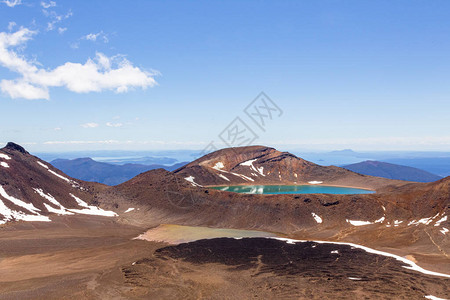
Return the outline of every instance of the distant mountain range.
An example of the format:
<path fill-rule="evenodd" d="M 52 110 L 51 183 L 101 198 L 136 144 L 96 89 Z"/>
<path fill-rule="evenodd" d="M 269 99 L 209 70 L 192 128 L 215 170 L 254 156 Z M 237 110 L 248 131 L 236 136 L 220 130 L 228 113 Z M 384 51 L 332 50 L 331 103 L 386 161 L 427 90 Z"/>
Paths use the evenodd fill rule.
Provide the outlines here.
<path fill-rule="evenodd" d="M 79 158 L 77 159 L 58 159 L 51 161 L 52 165 L 70 176 L 84 181 L 97 182 L 112 186 L 122 183 L 132 178 L 141 173 L 151 170 L 162 168 L 168 171 L 172 171 L 181 167 L 187 163 L 179 163 L 169 166 L 158 164 L 147 165 L 143 164 L 129 164 L 119 165 L 101 162 L 96 161 L 90 158 Z"/>
<path fill-rule="evenodd" d="M 150 165 L 156 164 L 165 165 L 169 165 L 185 161 L 191 161 L 199 156 L 200 150 L 178 150 L 144 151 L 100 150 L 95 151 L 77 151 L 55 152 L 35 152 L 34 155 L 48 162 L 58 159 L 73 159 L 89 157 L 96 161 L 122 165 L 128 163 Z"/>
<path fill-rule="evenodd" d="M 354 172 L 366 175 L 381 177 L 391 179 L 404 180 L 408 181 L 423 182 L 430 182 L 442 179 L 442 177 L 417 168 L 395 164 L 377 161 L 371 161 L 369 160 L 358 163 L 342 166 L 344 168 Z"/>
<path fill-rule="evenodd" d="M 101 162 L 88 158 L 78 158 L 76 159 L 58 159 L 51 161 L 52 165 L 61 170 L 72 177 L 82 180 L 101 183 L 112 186 L 120 184 L 130 179 L 143 172 L 160 168 L 170 171 L 176 170 L 186 165 L 188 163 L 177 163 L 169 166 L 162 164 L 138 164 L 134 163 L 120 164 Z M 384 178 L 420 182 L 431 182 L 441 179 L 442 177 L 420 169 L 412 167 L 377 161 L 368 160 L 366 161 L 342 166 L 343 168 L 360 174 L 380 177 Z M 226 184 L 229 183 L 225 178 L 229 178 L 224 174 L 223 170 L 219 170 L 220 178 L 214 178 L 213 184 Z M 259 173 L 255 171 L 240 177 L 238 181 L 244 183 L 246 179 L 253 177 Z M 283 181 L 294 175 L 282 174 L 276 173 L 277 180 Z M 302 177 L 291 178 L 293 182 L 301 182 L 306 180 Z M 326 169 L 331 167 L 323 167 L 307 162 L 316 168 Z M 262 175 L 261 179 L 267 179 L 268 177 Z M 191 167 L 192 163 L 185 167 Z M 317 178 L 317 172 L 313 172 Z M 292 169 L 291 166 L 285 170 Z M 265 154 L 271 151 L 266 150 Z M 218 171 L 212 166 L 214 171 Z M 249 170 L 253 170 L 251 165 Z M 279 174 L 281 178 L 278 179 Z M 222 181 L 220 183 L 216 180 Z"/>
<path fill-rule="evenodd" d="M 328 152 L 311 152 L 297 151 L 293 153 L 298 156 L 310 161 L 324 166 L 331 165 L 341 166 L 353 164 L 368 160 L 384 162 L 417 168 L 442 177 L 450 176 L 450 152 L 424 151 L 384 151 L 358 152 L 348 149 Z"/>

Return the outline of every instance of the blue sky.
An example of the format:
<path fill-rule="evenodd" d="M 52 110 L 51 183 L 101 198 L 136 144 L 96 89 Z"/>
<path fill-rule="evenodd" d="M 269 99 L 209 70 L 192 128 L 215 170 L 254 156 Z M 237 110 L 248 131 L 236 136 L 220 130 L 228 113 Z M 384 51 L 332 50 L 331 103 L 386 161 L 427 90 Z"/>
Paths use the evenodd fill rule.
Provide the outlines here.
<path fill-rule="evenodd" d="M 218 148 L 224 146 L 218 136 L 236 117 L 240 117 L 259 137 L 255 142 L 283 149 L 432 150 L 450 151 L 450 3 L 446 1 L 124 1 L 56 1 L 0 0 L 0 142 L 15 141 L 34 151 L 90 150 L 95 149 L 202 149 L 213 140 Z M 264 132 L 243 112 L 245 108 L 263 90 L 284 112 L 267 123 Z"/>

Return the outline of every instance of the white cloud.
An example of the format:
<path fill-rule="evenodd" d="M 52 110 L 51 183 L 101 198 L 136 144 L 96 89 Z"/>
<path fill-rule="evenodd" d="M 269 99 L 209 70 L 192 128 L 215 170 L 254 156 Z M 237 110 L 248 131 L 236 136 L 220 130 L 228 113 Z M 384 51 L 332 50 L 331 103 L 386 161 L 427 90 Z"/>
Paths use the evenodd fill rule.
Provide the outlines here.
<path fill-rule="evenodd" d="M 338 139 L 334 138 L 322 139 L 286 140 L 265 141 L 261 144 L 269 144 L 279 147 L 295 149 L 308 149 L 315 150 L 319 149 L 324 150 L 349 149 L 348 148 L 360 150 L 377 151 L 375 150 L 386 151 L 403 151 L 403 150 L 407 151 L 415 149 L 420 149 L 424 151 L 429 150 L 438 151 L 436 150 L 447 151 L 450 144 L 450 136 L 418 136 L 416 137 L 378 137 L 356 138 L 346 138 Z"/>
<path fill-rule="evenodd" d="M 113 140 L 106 140 L 88 141 L 77 140 L 73 141 L 47 141 L 42 144 L 47 145 L 72 145 L 76 144 L 80 145 L 95 144 L 103 144 L 126 145 L 170 145 L 193 146 L 203 146 L 207 144 L 206 142 L 199 142 L 191 141 L 187 142 L 181 141 L 163 141 L 159 140 L 143 141 L 137 141 L 129 140 L 125 141 Z"/>
<path fill-rule="evenodd" d="M 54 130 L 55 131 L 60 131 L 63 129 L 59 127 L 55 127 Z"/>
<path fill-rule="evenodd" d="M 43 8 L 47 9 L 51 7 L 55 7 L 56 6 L 56 2 L 54 1 L 50 1 L 46 3 L 47 2 L 42 1 L 40 4 Z"/>
<path fill-rule="evenodd" d="M 121 123 L 114 123 L 108 122 L 107 121 L 106 126 L 111 127 L 117 127 L 115 128 L 119 127 L 121 127 L 124 125 Z"/>
<path fill-rule="evenodd" d="M 90 122 L 89 123 L 85 123 L 80 125 L 81 127 L 86 128 L 95 128 L 99 126 L 99 124 L 98 123 Z"/>
<path fill-rule="evenodd" d="M 21 4 L 22 0 L 4 0 L 0 2 L 7 4 L 6 5 L 9 7 L 15 7 L 17 5 L 23 4 L 22 3 Z"/>
<path fill-rule="evenodd" d="M 86 40 L 96 41 L 97 38 L 99 34 L 100 33 L 96 34 L 91 33 L 87 35 L 84 37 Z"/>
<path fill-rule="evenodd" d="M 14 50 L 15 47 L 23 47 L 37 32 L 23 28 L 13 33 L 0 32 L 0 65 L 13 72 L 17 73 L 21 76 L 12 80 L 5 80 L 0 81 L 0 90 L 12 98 L 39 99 L 50 99 L 49 87 L 63 87 L 73 92 L 77 93 L 100 92 L 106 90 L 110 90 L 120 93 L 126 92 L 134 88 L 145 88 L 157 85 L 153 77 L 159 73 L 144 71 L 134 65 L 122 56 L 108 57 L 101 53 L 97 53 L 94 59 L 88 59 L 84 64 L 80 63 L 67 62 L 53 69 L 39 68 L 36 63 L 27 59 Z"/>
<path fill-rule="evenodd" d="M 9 22 L 8 25 L 8 30 L 11 31 L 16 25 L 16 23 L 14 22 Z"/>
<path fill-rule="evenodd" d="M 2 80 L 0 83 L 0 89 L 8 94 L 12 98 L 22 98 L 30 100 L 35 99 L 49 99 L 49 93 L 47 87 L 42 87 L 34 86 L 23 80 Z"/>
<path fill-rule="evenodd" d="M 48 141 L 43 143 L 46 145 L 69 144 L 69 145 L 72 144 L 123 144 L 130 143 L 130 141 L 126 142 L 122 142 L 115 140 L 103 140 L 101 141 Z"/>
<path fill-rule="evenodd" d="M 106 34 L 102 31 L 101 31 L 97 33 L 90 33 L 86 35 L 81 38 L 82 39 L 95 42 L 98 39 L 102 39 L 104 43 L 108 43 L 109 41 L 109 40 Z"/>
<path fill-rule="evenodd" d="M 59 27 L 58 30 L 59 34 L 60 34 L 64 33 L 67 29 L 67 27 L 61 28 L 63 27 Z"/>
<path fill-rule="evenodd" d="M 63 15 L 59 15 L 54 11 L 50 11 L 46 9 L 43 9 L 42 11 L 46 17 L 50 18 L 52 20 L 51 21 L 47 23 L 47 31 L 51 31 L 55 29 L 57 24 L 67 19 L 73 15 L 73 14 L 70 10 L 67 14 Z"/>
<path fill-rule="evenodd" d="M 339 145 L 337 146 L 346 145 L 385 145 L 383 146 L 394 145 L 408 146 L 419 145 L 450 145 L 450 136 L 430 136 L 426 137 L 377 137 L 338 139 L 314 139 L 301 141 L 289 140 L 281 141 L 277 141 L 270 144 L 295 145 Z"/>

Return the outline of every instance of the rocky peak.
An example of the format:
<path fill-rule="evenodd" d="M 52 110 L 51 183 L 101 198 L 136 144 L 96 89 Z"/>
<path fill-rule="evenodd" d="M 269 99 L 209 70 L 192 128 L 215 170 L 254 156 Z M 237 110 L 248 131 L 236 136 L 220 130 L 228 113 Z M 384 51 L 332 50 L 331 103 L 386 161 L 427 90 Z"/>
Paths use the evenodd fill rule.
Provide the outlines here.
<path fill-rule="evenodd" d="M 17 151 L 24 154 L 29 154 L 23 147 L 17 144 L 12 142 L 8 142 L 6 146 L 2 149 L 12 150 L 13 151 Z"/>

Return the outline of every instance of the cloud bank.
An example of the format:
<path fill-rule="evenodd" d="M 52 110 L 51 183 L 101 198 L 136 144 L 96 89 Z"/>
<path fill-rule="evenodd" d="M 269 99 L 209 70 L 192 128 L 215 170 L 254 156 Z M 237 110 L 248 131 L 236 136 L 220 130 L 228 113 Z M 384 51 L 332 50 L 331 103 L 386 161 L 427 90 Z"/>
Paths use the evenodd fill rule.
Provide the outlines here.
<path fill-rule="evenodd" d="M 81 127 L 86 128 L 95 128 L 99 126 L 99 124 L 97 123 L 91 122 L 89 123 L 85 123 L 80 125 Z"/>
<path fill-rule="evenodd" d="M 106 34 L 102 31 L 101 31 L 97 33 L 90 33 L 86 35 L 81 38 L 82 39 L 95 42 L 96 40 L 101 38 L 105 44 L 106 43 L 110 42 Z"/>
<path fill-rule="evenodd" d="M 106 126 L 111 127 L 117 127 L 115 128 L 119 127 L 122 127 L 123 125 L 123 123 L 116 123 L 108 122 L 107 121 Z"/>
<path fill-rule="evenodd" d="M 8 6 L 9 7 L 16 7 L 14 6 L 22 4 L 21 1 L 22 0 L 2 0 L 4 1 L 0 1 L 2 2 Z"/>
<path fill-rule="evenodd" d="M 15 73 L 20 74 L 18 78 L 10 80 L 4 79 L 0 81 L 0 91 L 12 98 L 37 99 L 50 99 L 49 87 L 62 87 L 76 93 L 100 92 L 110 90 L 120 93 L 126 92 L 134 88 L 144 88 L 151 87 L 157 84 L 154 78 L 157 72 L 148 72 L 136 67 L 128 60 L 120 56 L 110 57 L 98 52 L 94 59 L 89 58 L 84 64 L 68 62 L 53 69 L 46 69 L 38 66 L 35 62 L 28 60 L 17 51 L 17 47 L 24 47 L 28 41 L 38 32 L 21 27 L 18 31 L 10 33 L 0 31 L 0 65 Z"/>
<path fill-rule="evenodd" d="M 57 2 L 53 1 L 46 2 L 43 1 L 40 3 L 43 8 L 47 9 L 53 7 L 57 6 L 56 5 L 56 3 Z"/>

